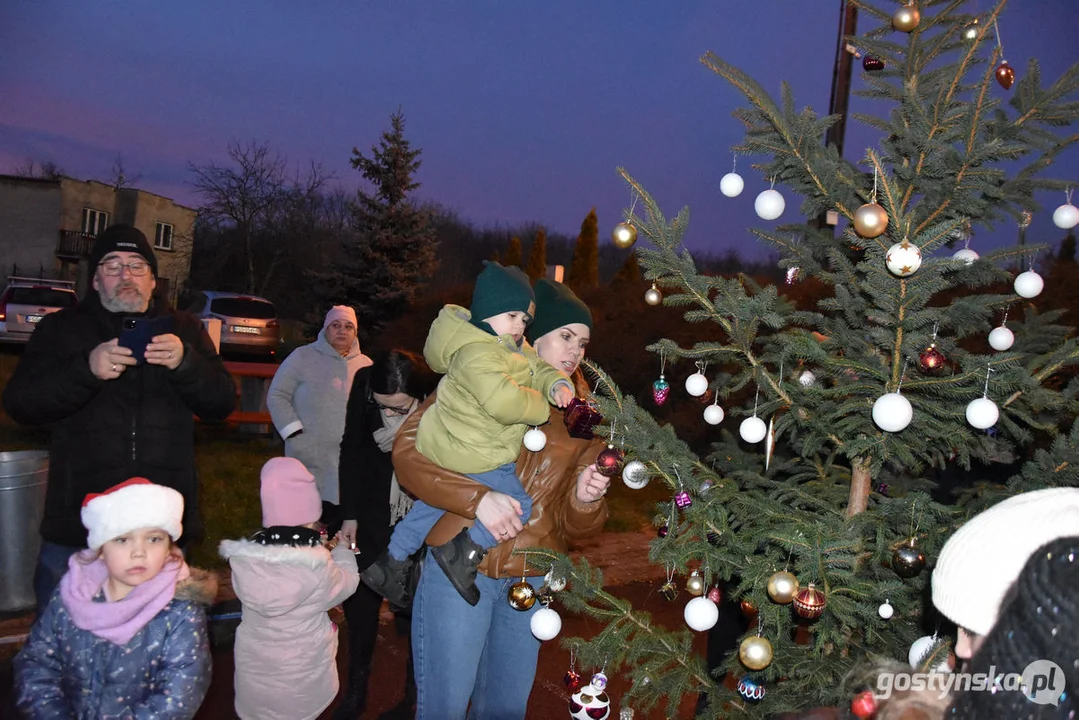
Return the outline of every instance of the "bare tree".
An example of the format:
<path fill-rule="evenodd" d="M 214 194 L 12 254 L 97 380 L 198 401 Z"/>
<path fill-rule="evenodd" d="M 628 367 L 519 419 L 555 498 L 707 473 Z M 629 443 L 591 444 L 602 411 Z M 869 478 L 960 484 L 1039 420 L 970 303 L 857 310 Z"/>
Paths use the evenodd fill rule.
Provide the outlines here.
<path fill-rule="evenodd" d="M 124 160 L 122 153 L 118 151 L 108 177 L 108 183 L 118 190 L 134 186 L 142 177 L 141 173 L 133 176 L 129 175 Z"/>
<path fill-rule="evenodd" d="M 50 160 L 38 162 L 33 157 L 29 157 L 22 163 L 17 163 L 13 169 L 13 174 L 20 177 L 59 180 L 64 174 L 64 170 L 57 164 Z"/>

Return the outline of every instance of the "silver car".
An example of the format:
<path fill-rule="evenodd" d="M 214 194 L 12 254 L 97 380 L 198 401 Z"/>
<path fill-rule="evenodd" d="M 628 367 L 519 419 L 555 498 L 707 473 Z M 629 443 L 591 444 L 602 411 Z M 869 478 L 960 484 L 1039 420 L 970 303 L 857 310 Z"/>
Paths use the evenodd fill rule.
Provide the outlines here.
<path fill-rule="evenodd" d="M 280 329 L 274 305 L 263 297 L 220 291 L 202 291 L 198 296 L 191 310 L 202 319 L 216 318 L 222 322 L 220 348 L 221 355 L 257 355 L 270 360 L 275 359 L 280 345 Z"/>
<path fill-rule="evenodd" d="M 74 281 L 65 281 L 12 276 L 8 278 L 9 283 L 0 296 L 0 342 L 17 343 L 26 343 L 39 322 L 46 315 L 64 308 L 74 306 L 78 301 L 74 288 Z"/>

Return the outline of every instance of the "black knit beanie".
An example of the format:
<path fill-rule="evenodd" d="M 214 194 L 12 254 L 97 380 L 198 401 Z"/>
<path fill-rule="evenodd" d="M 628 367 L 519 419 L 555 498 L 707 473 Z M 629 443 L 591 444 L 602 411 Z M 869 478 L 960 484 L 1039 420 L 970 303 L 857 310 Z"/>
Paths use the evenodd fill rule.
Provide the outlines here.
<path fill-rule="evenodd" d="M 141 254 L 149 264 L 152 273 L 156 277 L 158 273 L 158 266 L 156 257 L 145 235 L 135 227 L 128 225 L 118 224 L 110 226 L 97 236 L 88 258 L 91 274 L 96 271 L 97 266 L 105 256 L 112 252 L 131 252 Z"/>
<path fill-rule="evenodd" d="M 532 342 L 553 330 L 571 323 L 580 323 L 585 325 L 591 330 L 593 326 L 591 311 L 566 285 L 541 277 L 534 287 L 536 299 L 536 313 L 533 321 L 526 331 L 527 338 Z"/>
<path fill-rule="evenodd" d="M 515 311 L 527 313 L 531 319 L 535 312 L 535 297 L 526 274 L 517 267 L 504 267 L 495 261 L 485 261 L 485 266 L 476 280 L 470 310 L 472 324 L 486 330 L 490 327 L 483 322 L 488 318 L 507 312 Z"/>
<path fill-rule="evenodd" d="M 992 667 L 997 675 L 1021 674 L 1032 686 L 1024 690 L 966 691 L 957 694 L 945 718 L 1068 718 L 1079 709 L 1079 601 L 1079 536 L 1051 541 L 1032 555 L 1003 604 L 998 621 L 970 662 L 969 673 L 988 673 Z"/>

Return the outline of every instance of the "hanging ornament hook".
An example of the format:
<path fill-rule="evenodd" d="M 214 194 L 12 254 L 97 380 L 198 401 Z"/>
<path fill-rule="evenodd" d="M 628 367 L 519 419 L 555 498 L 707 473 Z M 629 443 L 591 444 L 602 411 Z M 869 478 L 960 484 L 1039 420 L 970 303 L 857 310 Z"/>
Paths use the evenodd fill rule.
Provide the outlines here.
<path fill-rule="evenodd" d="M 990 366 L 992 365 L 987 365 L 987 372 L 986 377 L 983 394 L 983 397 L 988 397 L 988 387 L 990 378 L 990 374 L 995 370 Z"/>
<path fill-rule="evenodd" d="M 872 197 L 871 202 L 875 204 L 877 201 L 877 193 L 878 173 L 878 169 L 874 163 L 874 169 L 873 186 Z"/>
<path fill-rule="evenodd" d="M 910 356 L 909 355 L 904 358 L 903 368 L 902 366 L 900 379 L 895 393 L 900 393 L 905 376 L 906 371 L 910 360 Z"/>
<path fill-rule="evenodd" d="M 1005 62 L 1002 43 L 998 25 L 996 20 L 994 17 L 993 23 L 996 39 L 998 49 L 1000 53 L 1002 63 Z"/>

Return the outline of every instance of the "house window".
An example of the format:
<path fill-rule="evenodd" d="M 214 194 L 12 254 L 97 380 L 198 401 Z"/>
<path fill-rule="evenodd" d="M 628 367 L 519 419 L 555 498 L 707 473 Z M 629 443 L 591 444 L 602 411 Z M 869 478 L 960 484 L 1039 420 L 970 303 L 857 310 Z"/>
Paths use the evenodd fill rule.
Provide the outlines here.
<path fill-rule="evenodd" d="M 103 231 L 108 225 L 109 213 L 90 208 L 84 208 L 82 212 L 82 231 L 89 234 L 96 235 Z"/>
<path fill-rule="evenodd" d="M 155 228 L 155 235 L 154 246 L 156 249 L 169 250 L 173 250 L 173 226 L 170 224 L 158 222 Z"/>

